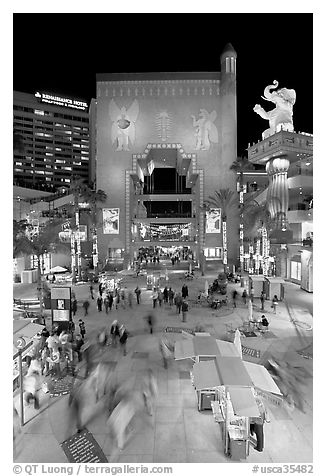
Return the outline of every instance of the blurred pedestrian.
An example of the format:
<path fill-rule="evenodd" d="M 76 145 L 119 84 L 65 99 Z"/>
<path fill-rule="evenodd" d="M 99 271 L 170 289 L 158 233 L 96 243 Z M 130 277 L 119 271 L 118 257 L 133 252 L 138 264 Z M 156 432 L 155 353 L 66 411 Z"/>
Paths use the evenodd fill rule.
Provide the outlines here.
<path fill-rule="evenodd" d="M 105 296 L 104 301 L 104 305 L 106 314 L 108 314 L 109 306 L 109 297 L 107 296 Z"/>
<path fill-rule="evenodd" d="M 112 310 L 113 302 L 113 295 L 111 291 L 108 296 L 108 302 L 110 311 Z"/>
<path fill-rule="evenodd" d="M 168 303 L 168 290 L 166 285 L 163 291 L 164 301 L 166 303 Z"/>
<path fill-rule="evenodd" d="M 117 320 L 114 320 L 111 325 L 110 331 L 112 342 L 112 346 L 116 348 L 118 336 L 119 338 L 120 336 L 119 329 L 119 325 Z"/>
<path fill-rule="evenodd" d="M 51 353 L 52 355 L 52 352 L 58 350 L 59 344 L 59 340 L 57 335 L 53 330 L 50 334 L 50 335 L 46 340 L 46 342 Z"/>
<path fill-rule="evenodd" d="M 165 337 L 167 336 L 164 336 L 160 339 L 159 344 L 159 349 L 162 356 L 164 369 L 165 368 L 166 370 L 168 367 L 168 359 L 173 356 L 174 349 L 174 345 Z"/>
<path fill-rule="evenodd" d="M 234 289 L 232 293 L 233 307 L 236 308 L 236 304 L 238 292 L 235 290 Z"/>
<path fill-rule="evenodd" d="M 91 299 L 95 300 L 94 299 L 93 290 L 94 289 L 92 284 L 91 282 L 89 289 L 90 289 L 90 293 Z"/>
<path fill-rule="evenodd" d="M 103 286 L 101 282 L 99 283 L 98 292 L 101 297 L 102 297 L 103 291 Z"/>
<path fill-rule="evenodd" d="M 169 305 L 172 306 L 174 301 L 174 294 L 175 294 L 171 287 L 170 287 L 168 291 L 168 293 Z"/>
<path fill-rule="evenodd" d="M 49 373 L 49 363 L 48 359 L 50 356 L 50 350 L 48 347 L 47 343 L 46 342 L 42 350 L 41 357 L 41 374 L 47 376 Z"/>
<path fill-rule="evenodd" d="M 158 298 L 159 306 L 162 307 L 162 303 L 164 299 L 164 297 L 163 293 L 161 289 L 158 289 Z"/>
<path fill-rule="evenodd" d="M 245 288 L 242 294 L 243 303 L 246 305 L 247 303 L 247 295 L 248 297 L 247 292 Z"/>
<path fill-rule="evenodd" d="M 186 300 L 183 300 L 181 308 L 182 310 L 182 322 L 186 322 L 188 309 L 189 308 L 188 303 Z"/>
<path fill-rule="evenodd" d="M 153 373 L 152 369 L 148 369 L 142 379 L 141 384 L 141 389 L 143 394 L 146 410 L 151 417 L 153 414 L 153 401 L 157 398 L 158 394 L 158 390 L 157 381 Z"/>
<path fill-rule="evenodd" d="M 264 305 L 266 297 L 266 295 L 264 291 L 261 291 L 260 299 L 261 303 L 261 310 L 264 311 Z"/>
<path fill-rule="evenodd" d="M 103 311 L 102 310 L 102 306 L 103 302 L 102 295 L 101 297 L 100 292 L 97 297 L 97 307 L 99 312 Z"/>
<path fill-rule="evenodd" d="M 152 293 L 153 308 L 157 307 L 156 306 L 156 305 L 158 298 L 158 293 L 155 287 L 154 286 L 153 295 Z"/>
<path fill-rule="evenodd" d="M 185 299 L 188 297 L 188 286 L 184 283 L 181 290 L 182 298 Z"/>
<path fill-rule="evenodd" d="M 77 334 L 75 338 L 75 342 L 73 344 L 73 349 L 77 354 L 78 358 L 78 362 L 81 362 L 82 360 L 82 354 L 81 349 L 84 344 L 84 341 L 81 335 L 79 334 Z"/>
<path fill-rule="evenodd" d="M 127 355 L 126 346 L 127 341 L 128 337 L 128 333 L 124 325 L 121 325 L 119 329 L 120 338 L 119 340 L 121 347 L 123 351 L 123 355 L 125 356 Z"/>
<path fill-rule="evenodd" d="M 131 309 L 132 307 L 133 299 L 133 295 L 131 291 L 129 289 L 128 294 L 128 304 Z"/>
<path fill-rule="evenodd" d="M 86 333 L 85 324 L 83 320 L 81 319 L 79 319 L 79 325 L 80 333 L 83 340 L 84 338 Z"/>
<path fill-rule="evenodd" d="M 180 293 L 178 292 L 175 297 L 175 298 L 176 311 L 179 315 L 181 311 L 181 307 L 182 305 L 183 299 Z"/>
<path fill-rule="evenodd" d="M 136 290 L 134 291 L 136 295 L 137 300 L 137 304 L 140 304 L 140 297 L 141 291 L 139 287 L 138 286 L 134 289 Z"/>
<path fill-rule="evenodd" d="M 29 404 L 32 399 L 34 402 L 34 407 L 37 411 L 39 408 L 39 401 L 38 392 L 41 386 L 40 377 L 39 373 L 37 371 L 33 371 L 32 373 L 27 375 L 24 380 L 24 397 L 26 404 Z"/>
<path fill-rule="evenodd" d="M 118 296 L 117 291 L 113 297 L 113 308 L 117 310 L 118 308 Z"/>
<path fill-rule="evenodd" d="M 75 317 L 77 310 L 77 302 L 76 297 L 72 302 L 72 313 L 74 317 Z"/>
<path fill-rule="evenodd" d="M 278 305 L 278 299 L 277 295 L 274 295 L 273 299 L 272 300 L 272 306 L 271 306 L 273 309 L 275 314 L 276 314 L 276 310 Z"/>
<path fill-rule="evenodd" d="M 86 299 L 83 303 L 83 305 L 82 305 L 84 309 L 84 316 L 88 315 L 88 309 L 90 305 L 89 301 L 87 300 Z"/>
<path fill-rule="evenodd" d="M 127 308 L 126 307 L 126 303 L 125 305 L 126 299 L 125 291 L 126 290 L 122 289 L 120 295 L 121 304 L 123 309 Z"/>
<path fill-rule="evenodd" d="M 153 329 L 155 322 L 155 317 L 151 314 L 149 314 L 144 318 L 148 325 L 149 331 L 152 335 L 153 333 Z"/>

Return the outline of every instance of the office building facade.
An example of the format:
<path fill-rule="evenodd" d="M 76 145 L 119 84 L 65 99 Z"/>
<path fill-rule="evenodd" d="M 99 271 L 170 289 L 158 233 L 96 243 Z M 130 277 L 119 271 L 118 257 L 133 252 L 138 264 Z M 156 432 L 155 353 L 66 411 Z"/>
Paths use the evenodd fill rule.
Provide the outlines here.
<path fill-rule="evenodd" d="M 14 185 L 51 192 L 55 192 L 62 187 L 69 188 L 72 176 L 77 175 L 89 182 L 90 149 L 89 144 L 89 121 L 88 104 L 84 101 L 36 91 L 35 95 L 14 91 L 13 98 L 13 124 L 14 134 L 21 136 L 24 147 L 23 151 L 14 150 L 13 167 L 13 175 Z"/>

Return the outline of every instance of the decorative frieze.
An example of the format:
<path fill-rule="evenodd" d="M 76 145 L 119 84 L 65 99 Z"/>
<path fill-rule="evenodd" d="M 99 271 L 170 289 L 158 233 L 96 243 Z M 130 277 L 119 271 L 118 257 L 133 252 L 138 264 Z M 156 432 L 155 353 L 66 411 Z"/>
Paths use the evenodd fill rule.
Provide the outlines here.
<path fill-rule="evenodd" d="M 144 96 L 154 97 L 201 96 L 218 96 L 220 93 L 220 80 L 174 80 L 169 81 L 118 81 L 97 82 L 97 98 L 104 97 L 133 97 Z"/>

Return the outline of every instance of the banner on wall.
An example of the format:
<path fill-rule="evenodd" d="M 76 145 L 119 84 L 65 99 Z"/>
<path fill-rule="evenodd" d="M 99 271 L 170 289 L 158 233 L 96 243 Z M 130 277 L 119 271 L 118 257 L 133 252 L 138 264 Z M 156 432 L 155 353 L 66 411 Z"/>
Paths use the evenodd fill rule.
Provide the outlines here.
<path fill-rule="evenodd" d="M 103 208 L 103 233 L 106 234 L 119 234 L 119 208 Z"/>
<path fill-rule="evenodd" d="M 221 209 L 219 208 L 214 208 L 206 212 L 206 233 L 220 233 L 221 231 Z"/>

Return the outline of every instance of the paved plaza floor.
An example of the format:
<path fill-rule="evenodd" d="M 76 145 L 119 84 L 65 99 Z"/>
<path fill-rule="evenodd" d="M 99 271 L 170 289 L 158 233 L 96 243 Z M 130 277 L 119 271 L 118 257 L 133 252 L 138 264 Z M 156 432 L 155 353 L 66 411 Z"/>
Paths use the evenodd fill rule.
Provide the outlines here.
<path fill-rule="evenodd" d="M 155 309 L 156 323 L 153 334 L 149 334 L 143 319 L 147 312 L 152 310 L 151 291 L 146 289 L 145 277 L 124 276 L 123 286 L 133 291 L 138 283 L 142 290 L 140 306 L 134 302 L 132 308 L 120 309 L 106 313 L 97 311 L 95 301 L 91 300 L 89 315 L 84 318 L 81 305 L 84 299 L 89 298 L 89 286 L 85 284 L 74 287 L 78 304 L 78 308 L 75 323 L 83 316 L 87 331 L 86 337 L 91 339 L 99 329 L 110 325 L 115 318 L 124 324 L 130 333 L 127 345 L 127 355 L 123 356 L 119 348 L 107 347 L 104 358 L 112 364 L 121 379 L 140 376 L 144 369 L 151 368 L 158 381 L 159 393 L 153 415 L 139 415 L 132 423 L 131 436 L 126 445 L 114 458 L 115 462 L 150 463 L 224 463 L 233 462 L 224 455 L 221 432 L 210 411 L 198 412 L 195 391 L 190 379 L 191 361 L 170 361 L 168 369 L 164 369 L 158 345 L 159 340 L 166 327 L 194 328 L 198 324 L 217 339 L 232 340 L 232 331 L 248 319 L 248 309 L 241 301 L 242 288 L 237 284 L 228 284 L 228 296 L 234 288 L 239 291 L 238 307 L 215 311 L 208 307 L 199 307 L 194 304 L 199 290 L 204 290 L 206 278 L 211 283 L 214 276 L 197 276 L 192 282 L 188 282 L 190 305 L 186 323 L 182 323 L 174 308 L 163 306 Z M 242 345 L 260 353 L 243 353 L 244 360 L 264 364 L 270 356 L 287 360 L 292 366 L 304 369 L 306 376 L 306 385 L 302 388 L 305 412 L 295 409 L 291 412 L 285 407 L 276 406 L 267 402 L 271 422 L 264 425 L 265 441 L 264 451 L 260 453 L 251 448 L 246 462 L 269 463 L 311 463 L 313 456 L 313 442 L 312 327 L 312 296 L 290 283 L 285 283 L 285 301 L 279 304 L 277 314 L 273 314 L 268 300 L 265 314 L 270 322 L 269 331 L 265 336 L 258 332 L 256 337 L 242 337 Z M 50 463 L 69 462 L 60 444 L 74 434 L 75 430 L 69 426 L 68 410 L 68 395 L 52 397 L 40 391 L 42 395 L 40 411 L 25 406 L 27 424 L 23 427 L 15 462 Z M 93 413 L 83 416 L 87 426 L 109 461 L 113 459 L 113 445 L 108 431 L 106 410 L 100 402 L 91 408 Z M 35 297 L 35 286 L 15 284 L 14 297 Z M 168 269 L 168 285 L 180 291 L 183 283 L 182 274 Z M 254 303 L 253 313 L 261 315 L 259 298 Z M 301 295 L 300 306 L 293 297 L 297 292 Z M 174 339 L 181 339 L 181 334 L 170 333 Z M 14 402 L 19 412 L 18 394 Z M 305 349 L 302 355 L 298 352 Z"/>

